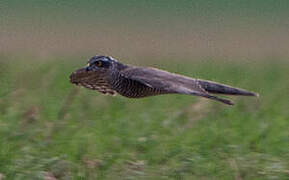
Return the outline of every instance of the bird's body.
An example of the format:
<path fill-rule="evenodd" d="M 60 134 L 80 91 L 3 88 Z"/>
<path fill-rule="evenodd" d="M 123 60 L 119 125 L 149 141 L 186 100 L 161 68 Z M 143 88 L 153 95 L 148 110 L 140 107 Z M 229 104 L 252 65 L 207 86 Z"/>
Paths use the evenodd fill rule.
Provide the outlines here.
<path fill-rule="evenodd" d="M 70 79 L 71 83 L 83 86 L 90 89 L 97 90 L 102 93 L 113 95 L 117 93 L 128 98 L 139 98 L 164 94 L 183 94 L 200 96 L 219 101 L 230 105 L 234 104 L 231 101 L 211 95 L 208 93 L 221 94 L 234 95 L 257 96 L 257 94 L 249 91 L 214 82 L 192 78 L 172 73 L 155 68 L 124 65 L 111 57 L 103 56 L 94 56 L 89 61 L 88 66 L 80 69 L 71 74 Z"/>

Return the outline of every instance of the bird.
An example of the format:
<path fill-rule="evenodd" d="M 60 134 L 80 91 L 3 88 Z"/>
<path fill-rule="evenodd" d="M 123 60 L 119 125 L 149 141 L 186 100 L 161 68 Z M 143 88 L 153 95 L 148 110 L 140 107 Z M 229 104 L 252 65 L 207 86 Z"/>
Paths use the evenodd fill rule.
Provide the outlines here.
<path fill-rule="evenodd" d="M 103 94 L 112 95 L 120 94 L 121 95 L 128 98 L 142 98 L 152 96 L 168 94 L 181 94 L 198 96 L 221 102 L 228 105 L 233 105 L 234 103 L 230 100 L 222 98 L 212 94 L 230 95 L 253 96 L 259 96 L 258 93 L 253 92 L 243 89 L 207 80 L 204 80 L 173 73 L 163 70 L 151 67 L 147 67 L 135 66 L 122 63 L 110 56 L 98 55 L 89 58 L 87 66 L 86 66 L 76 70 L 70 75 L 70 83 L 87 88 L 92 90 L 96 90 Z"/>

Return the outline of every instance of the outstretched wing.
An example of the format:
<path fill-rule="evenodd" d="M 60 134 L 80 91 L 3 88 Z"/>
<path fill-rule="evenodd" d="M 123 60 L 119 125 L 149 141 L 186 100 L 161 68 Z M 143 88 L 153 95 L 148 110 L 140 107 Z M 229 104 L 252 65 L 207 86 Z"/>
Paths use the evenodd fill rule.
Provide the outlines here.
<path fill-rule="evenodd" d="M 127 78 L 136 81 L 145 85 L 149 87 L 159 89 L 163 91 L 165 93 L 173 93 L 186 94 L 200 96 L 212 99 L 228 104 L 232 105 L 233 103 L 231 101 L 214 96 L 210 95 L 199 83 L 197 79 L 195 79 L 180 75 L 161 70 L 154 68 L 134 67 L 130 67 L 121 71 L 121 74 Z"/>

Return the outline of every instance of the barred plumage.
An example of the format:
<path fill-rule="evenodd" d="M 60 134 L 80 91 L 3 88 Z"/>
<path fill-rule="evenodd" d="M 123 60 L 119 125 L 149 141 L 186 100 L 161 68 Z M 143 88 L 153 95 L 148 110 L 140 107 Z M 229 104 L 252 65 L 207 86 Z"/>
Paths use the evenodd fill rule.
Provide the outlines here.
<path fill-rule="evenodd" d="M 130 98 L 138 98 L 155 95 L 161 94 L 161 90 L 157 88 L 153 88 L 145 85 L 137 81 L 127 78 L 123 75 L 117 71 L 111 74 L 111 76 L 113 78 L 109 78 L 109 82 L 114 90 L 121 95 Z"/>
<path fill-rule="evenodd" d="M 230 105 L 234 104 L 229 100 L 210 95 L 209 93 L 220 94 L 235 95 L 254 96 L 258 96 L 258 94 L 242 89 L 210 81 L 195 79 L 188 77 L 153 68 L 124 65 L 111 57 L 105 56 L 94 56 L 89 61 L 88 66 L 80 69 L 71 74 L 70 79 L 71 83 L 83 86 L 90 89 L 96 90 L 102 93 L 114 95 L 116 93 L 129 98 L 139 98 L 163 94 L 182 94 L 195 95 L 219 101 Z"/>

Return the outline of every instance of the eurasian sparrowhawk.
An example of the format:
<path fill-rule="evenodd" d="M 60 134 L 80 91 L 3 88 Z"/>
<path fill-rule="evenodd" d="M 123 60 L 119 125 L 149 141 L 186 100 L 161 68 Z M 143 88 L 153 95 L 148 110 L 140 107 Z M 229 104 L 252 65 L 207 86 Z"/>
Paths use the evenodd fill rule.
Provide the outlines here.
<path fill-rule="evenodd" d="M 109 56 L 93 56 L 89 61 L 86 67 L 76 70 L 70 77 L 70 82 L 77 85 L 83 86 L 90 89 L 96 90 L 104 94 L 108 94 L 113 95 L 117 93 L 123 96 L 131 98 L 139 98 L 156 95 L 167 94 L 183 94 L 199 96 L 219 101 L 232 106 L 234 104 L 229 100 L 214 96 L 210 94 L 240 95 L 249 96 L 258 96 L 258 94 L 253 92 L 210 81 L 197 79 L 192 78 L 172 73 L 155 68 L 126 65 L 121 63 Z"/>

